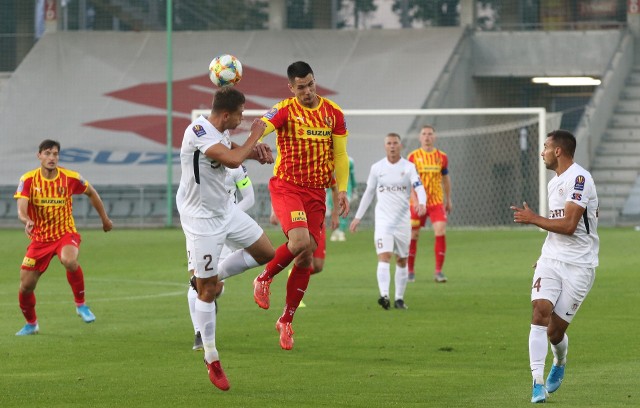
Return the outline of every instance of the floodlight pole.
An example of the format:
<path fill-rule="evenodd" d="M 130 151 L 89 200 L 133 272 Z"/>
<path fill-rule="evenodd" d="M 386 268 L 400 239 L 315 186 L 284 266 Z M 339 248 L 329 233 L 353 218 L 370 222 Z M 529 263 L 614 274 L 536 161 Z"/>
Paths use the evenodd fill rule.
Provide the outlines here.
<path fill-rule="evenodd" d="M 166 221 L 165 225 L 169 227 L 173 225 L 172 217 L 173 213 L 173 191 L 172 187 L 173 179 L 173 158 L 172 135 L 172 45 L 172 0 L 167 0 L 166 15 L 166 30 L 167 34 L 166 39 L 167 56 L 166 67 L 166 146 L 167 150 L 166 157 L 167 179 L 166 184 L 167 205 L 166 212 Z"/>

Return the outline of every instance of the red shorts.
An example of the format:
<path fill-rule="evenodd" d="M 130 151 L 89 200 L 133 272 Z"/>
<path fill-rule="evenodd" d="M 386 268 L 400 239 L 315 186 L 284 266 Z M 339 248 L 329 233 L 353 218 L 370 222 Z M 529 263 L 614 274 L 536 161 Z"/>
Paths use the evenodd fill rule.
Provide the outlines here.
<path fill-rule="evenodd" d="M 326 255 L 326 224 L 323 224 L 323 226 L 321 230 L 321 236 L 318 242 L 317 243 L 317 247 L 313 255 L 313 258 L 325 259 Z"/>
<path fill-rule="evenodd" d="M 427 217 L 429 217 L 432 224 L 436 222 L 444 221 L 445 223 L 447 220 L 447 215 L 445 209 L 444 204 L 435 204 L 437 205 L 427 206 L 426 214 L 421 217 L 417 215 L 415 211 L 413 206 L 410 207 L 411 213 L 411 225 L 412 229 L 417 229 L 421 228 L 425 226 Z"/>
<path fill-rule="evenodd" d="M 324 233 L 323 235 L 326 207 L 326 190 L 323 188 L 315 188 L 301 187 L 291 183 L 282 180 L 276 177 L 271 177 L 269 184 L 269 188 L 271 195 L 271 200 L 274 211 L 281 224 L 282 229 L 287 237 L 290 230 L 294 228 L 306 228 L 319 246 L 324 239 Z"/>
<path fill-rule="evenodd" d="M 63 246 L 71 245 L 79 248 L 81 240 L 81 237 L 79 233 L 65 233 L 58 241 L 46 242 L 32 241 L 29 245 L 25 256 L 22 262 L 21 268 L 25 270 L 36 271 L 44 273 L 48 267 L 53 256 L 56 255 L 60 258 L 61 253 Z"/>

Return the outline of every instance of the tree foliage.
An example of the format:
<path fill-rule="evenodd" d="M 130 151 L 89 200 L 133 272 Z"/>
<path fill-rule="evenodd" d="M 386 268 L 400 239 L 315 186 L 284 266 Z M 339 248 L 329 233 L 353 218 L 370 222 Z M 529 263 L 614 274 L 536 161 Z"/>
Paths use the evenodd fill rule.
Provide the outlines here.
<path fill-rule="evenodd" d="M 317 28 L 318 22 L 323 21 L 330 21 L 332 14 L 332 1 L 328 0 L 287 0 L 287 28 L 301 28 L 306 29 Z M 357 21 L 359 15 L 377 10 L 375 0 L 336 0 L 336 15 L 339 16 L 339 11 L 347 8 L 353 9 L 354 15 L 354 19 Z M 346 25 L 344 19 L 339 19 L 336 22 L 336 28 L 342 28 Z M 319 12 L 323 15 L 318 16 Z"/>
<path fill-rule="evenodd" d="M 459 4 L 459 0 L 394 0 L 392 6 L 392 11 L 400 17 L 401 21 L 406 11 L 406 25 L 410 25 L 415 22 L 428 23 L 435 26 L 448 26 L 457 24 L 457 8 Z"/>
<path fill-rule="evenodd" d="M 268 14 L 268 0 L 242 0 L 238 1 L 218 0 L 173 0 L 174 29 L 178 31 L 183 30 L 240 30 L 263 29 L 267 28 Z"/>

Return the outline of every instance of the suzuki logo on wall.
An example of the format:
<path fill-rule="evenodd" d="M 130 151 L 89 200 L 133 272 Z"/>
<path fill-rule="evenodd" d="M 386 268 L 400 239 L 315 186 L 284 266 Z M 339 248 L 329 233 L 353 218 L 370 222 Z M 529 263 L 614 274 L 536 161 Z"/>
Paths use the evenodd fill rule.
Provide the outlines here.
<path fill-rule="evenodd" d="M 106 96 L 120 100 L 157 109 L 157 114 L 136 115 L 95 121 L 83 124 L 86 126 L 118 132 L 128 132 L 163 145 L 166 145 L 166 82 L 142 84 L 107 93 Z M 210 109 L 215 88 L 210 81 L 207 74 L 173 82 L 172 144 L 175 149 L 180 147 L 184 130 L 191 122 L 191 113 L 193 109 Z M 275 103 L 292 95 L 287 89 L 288 77 L 245 66 L 242 80 L 236 87 L 246 95 L 245 109 L 263 109 L 267 111 L 271 106 L 265 105 L 265 100 Z M 130 157 L 123 162 L 137 162 L 141 159 L 154 164 L 159 157 L 136 158 Z M 336 93 L 332 90 L 318 86 L 316 91 L 321 95 L 331 95 Z M 87 151 L 76 151 L 74 155 L 76 161 L 87 159 Z M 249 131 L 251 122 L 247 122 L 241 130 Z"/>

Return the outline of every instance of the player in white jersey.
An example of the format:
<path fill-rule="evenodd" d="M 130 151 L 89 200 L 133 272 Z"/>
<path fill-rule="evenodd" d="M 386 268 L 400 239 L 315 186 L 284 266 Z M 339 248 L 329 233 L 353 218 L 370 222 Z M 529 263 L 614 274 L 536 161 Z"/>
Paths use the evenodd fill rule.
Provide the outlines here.
<path fill-rule="evenodd" d="M 198 295 L 195 304 L 195 313 L 198 327 L 200 328 L 204 351 L 204 358 L 211 382 L 221 390 L 229 390 L 229 383 L 220 363 L 215 343 L 216 310 L 215 299 L 218 281 L 266 263 L 274 257 L 274 250 L 267 236 L 256 222 L 234 204 L 225 186 L 226 168 L 237 168 L 247 159 L 254 159 L 262 163 L 273 163 L 270 147 L 258 142 L 266 125 L 260 120 L 253 121 L 248 139 L 241 145 L 231 142 L 229 130 L 237 128 L 241 123 L 245 100 L 244 94 L 230 87 L 218 90 L 214 96 L 211 113 L 208 117 L 201 116 L 189 125 L 185 131 L 180 154 L 182 172 L 176 200 L 182 227 L 186 237 L 189 259 L 194 268 Z M 244 249 L 234 252 L 218 265 L 220 253 L 226 240 Z"/>
<path fill-rule="evenodd" d="M 597 230 L 599 204 L 594 181 L 590 173 L 573 161 L 576 144 L 575 136 L 564 130 L 555 130 L 547 135 L 541 155 L 547 168 L 557 173 L 548 184 L 549 217 L 545 218 L 535 213 L 523 202 L 523 208 L 512 206 L 515 223 L 533 224 L 549 232 L 543 245 L 541 255 L 535 266 L 531 296 L 533 310 L 529 340 L 530 365 L 533 378 L 532 403 L 545 402 L 549 392 L 555 392 L 561 384 L 564 377 L 568 345 L 567 329 L 592 287 L 595 277 L 595 269 L 598 265 L 599 240 Z M 544 370 L 549 341 L 553 354 L 553 365 L 544 383 Z"/>
<path fill-rule="evenodd" d="M 237 168 L 227 168 L 225 180 L 225 189 L 239 209 L 245 212 L 253 206 L 255 202 L 255 193 L 250 179 L 245 166 L 242 165 Z M 194 350 L 203 350 L 203 345 L 201 335 L 195 315 L 195 302 L 197 298 L 196 285 L 192 259 L 188 257 L 188 269 L 190 277 L 187 296 L 190 314 L 194 330 L 194 342 L 192 348 Z M 226 242 L 220 255 L 218 263 L 222 263 L 234 250 L 241 249 L 230 242 Z M 216 298 L 220 297 L 224 291 L 224 281 L 219 280 L 216 290 Z M 191 248 L 187 248 L 187 254 L 193 250 Z M 216 308 L 218 306 L 216 301 Z"/>
<path fill-rule="evenodd" d="M 386 311 L 390 308 L 389 290 L 390 286 L 390 262 L 393 252 L 396 256 L 395 281 L 395 296 L 394 307 L 400 309 L 407 309 L 404 299 L 408 276 L 407 260 L 411 235 L 411 228 L 409 199 L 413 188 L 418 198 L 415 210 L 422 216 L 426 211 L 426 193 L 414 164 L 401 157 L 402 144 L 400 136 L 395 133 L 389 133 L 384 140 L 386 157 L 371 166 L 366 189 L 361 199 L 359 207 L 350 227 L 351 233 L 356 232 L 357 227 L 373 199 L 376 195 L 374 242 L 378 258 L 377 277 L 380 295 L 378 302 Z"/>

